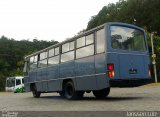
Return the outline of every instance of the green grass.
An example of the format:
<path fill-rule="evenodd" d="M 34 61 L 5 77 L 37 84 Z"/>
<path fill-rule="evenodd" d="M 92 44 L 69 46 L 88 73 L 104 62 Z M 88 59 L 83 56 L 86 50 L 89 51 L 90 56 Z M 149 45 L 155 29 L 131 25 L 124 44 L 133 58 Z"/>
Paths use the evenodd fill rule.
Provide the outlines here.
<path fill-rule="evenodd" d="M 160 85 L 159 81 L 158 83 L 151 83 L 144 86 L 155 86 Z"/>

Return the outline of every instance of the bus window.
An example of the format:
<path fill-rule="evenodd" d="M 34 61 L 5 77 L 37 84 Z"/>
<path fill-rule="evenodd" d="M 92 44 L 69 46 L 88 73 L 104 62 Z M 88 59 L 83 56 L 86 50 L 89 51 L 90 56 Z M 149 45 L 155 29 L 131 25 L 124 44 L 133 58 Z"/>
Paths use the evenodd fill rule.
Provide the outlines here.
<path fill-rule="evenodd" d="M 24 84 L 24 79 L 22 79 L 22 84 Z"/>
<path fill-rule="evenodd" d="M 23 72 L 26 73 L 28 72 L 28 62 L 26 60 L 24 64 Z"/>
<path fill-rule="evenodd" d="M 76 50 L 76 57 L 77 59 L 80 58 L 92 55 L 94 54 L 94 45 L 93 44 L 88 46 L 87 46 Z"/>
<path fill-rule="evenodd" d="M 34 56 L 30 57 L 30 63 L 33 63 L 34 61 Z"/>
<path fill-rule="evenodd" d="M 55 55 L 59 55 L 59 47 L 58 47 L 56 48 L 55 49 Z"/>
<path fill-rule="evenodd" d="M 16 79 L 16 85 L 20 85 L 21 84 L 21 80 L 20 79 Z"/>
<path fill-rule="evenodd" d="M 93 34 L 89 34 L 91 35 L 86 36 L 86 45 L 92 44 L 94 41 L 94 35 Z"/>
<path fill-rule="evenodd" d="M 35 57 L 34 55 L 34 62 L 37 62 L 38 58 L 37 54 Z"/>
<path fill-rule="evenodd" d="M 69 51 L 69 43 L 65 43 L 67 44 L 63 44 L 62 47 L 62 53 Z"/>
<path fill-rule="evenodd" d="M 110 27 L 111 33 L 111 42 L 112 48 L 117 49 L 127 50 L 134 51 L 146 51 L 145 43 L 144 38 L 144 33 L 141 31 L 137 29 L 131 28 L 120 26 L 112 26 Z"/>
<path fill-rule="evenodd" d="M 66 62 L 67 61 L 74 60 L 74 51 L 70 51 L 70 52 L 65 53 L 61 55 L 61 62 Z"/>
<path fill-rule="evenodd" d="M 74 50 L 74 41 L 73 41 L 71 42 L 70 43 L 70 50 Z"/>
<path fill-rule="evenodd" d="M 43 59 L 47 58 L 47 52 L 42 52 L 44 53 L 40 53 L 40 60 L 44 60 Z"/>
<path fill-rule="evenodd" d="M 104 46 L 105 48 L 105 38 L 104 29 L 100 29 L 102 30 L 97 31 L 96 36 L 96 44 L 97 42 L 96 49 L 97 53 L 103 53 L 105 49 Z"/>
<path fill-rule="evenodd" d="M 49 51 L 49 57 L 55 56 L 54 55 L 54 48 L 50 50 Z"/>
<path fill-rule="evenodd" d="M 80 37 L 82 38 L 77 39 L 77 48 L 84 46 L 85 46 L 85 37 Z"/>
<path fill-rule="evenodd" d="M 59 56 L 54 56 L 56 57 L 52 57 L 48 59 L 48 66 L 50 66 L 55 64 L 59 64 Z"/>

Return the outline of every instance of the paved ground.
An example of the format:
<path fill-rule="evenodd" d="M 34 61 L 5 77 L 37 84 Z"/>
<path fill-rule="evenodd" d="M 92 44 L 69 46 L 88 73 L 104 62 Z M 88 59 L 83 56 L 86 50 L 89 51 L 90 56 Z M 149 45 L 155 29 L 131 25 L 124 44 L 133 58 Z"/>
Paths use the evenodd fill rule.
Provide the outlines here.
<path fill-rule="evenodd" d="M 41 98 L 37 99 L 32 97 L 32 93 L 22 93 L 18 94 L 10 93 L 0 93 L 0 111 L 58 111 L 108 111 L 160 111 L 160 85 L 156 85 L 158 86 L 146 86 L 134 88 L 112 88 L 109 97 L 105 99 L 101 100 L 97 100 L 92 94 L 93 93 L 87 94 L 85 94 L 83 99 L 82 100 L 74 101 L 69 101 L 65 99 L 60 98 L 58 94 L 56 93 L 42 94 Z"/>

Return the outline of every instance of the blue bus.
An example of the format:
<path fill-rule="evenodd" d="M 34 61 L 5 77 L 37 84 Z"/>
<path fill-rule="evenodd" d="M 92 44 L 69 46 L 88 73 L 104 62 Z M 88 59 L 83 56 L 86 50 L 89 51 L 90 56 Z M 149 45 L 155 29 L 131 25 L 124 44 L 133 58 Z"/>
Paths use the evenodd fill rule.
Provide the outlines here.
<path fill-rule="evenodd" d="M 25 91 L 32 91 L 33 97 L 38 98 L 41 93 L 52 92 L 58 92 L 61 96 L 66 98 L 70 100 L 73 99 L 78 99 L 82 97 L 85 92 L 89 93 L 92 92 L 96 98 L 104 98 L 109 95 L 111 87 L 137 87 L 149 83 L 151 79 L 149 66 L 150 64 L 149 54 L 145 32 L 143 29 L 133 25 L 122 23 L 114 22 L 110 22 L 97 27 L 65 41 L 49 47 L 25 57 L 25 64 L 24 69 L 25 77 L 24 79 Z"/>

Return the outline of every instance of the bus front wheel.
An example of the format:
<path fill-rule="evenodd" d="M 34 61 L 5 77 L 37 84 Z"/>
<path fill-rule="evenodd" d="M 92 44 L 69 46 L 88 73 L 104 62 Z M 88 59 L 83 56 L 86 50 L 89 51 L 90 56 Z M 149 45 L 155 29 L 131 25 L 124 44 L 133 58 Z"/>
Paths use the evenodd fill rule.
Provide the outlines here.
<path fill-rule="evenodd" d="M 37 91 L 37 89 L 36 85 L 33 85 L 32 88 L 32 93 L 34 98 L 39 98 L 41 94 L 41 93 Z"/>
<path fill-rule="evenodd" d="M 74 85 L 75 84 L 71 81 L 68 81 L 65 85 L 64 89 L 65 97 L 66 98 L 70 100 L 72 100 L 79 99 L 83 97 L 84 91 L 76 91 Z"/>
<path fill-rule="evenodd" d="M 110 92 L 110 88 L 105 88 L 105 89 L 94 91 L 93 90 L 93 94 L 96 98 L 101 99 L 102 99 L 108 96 Z"/>

